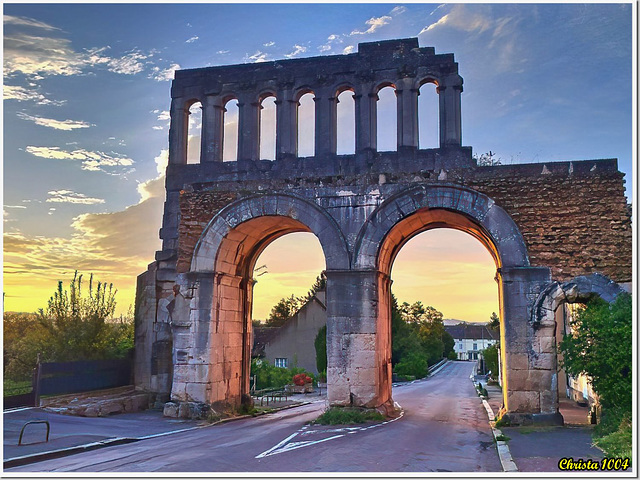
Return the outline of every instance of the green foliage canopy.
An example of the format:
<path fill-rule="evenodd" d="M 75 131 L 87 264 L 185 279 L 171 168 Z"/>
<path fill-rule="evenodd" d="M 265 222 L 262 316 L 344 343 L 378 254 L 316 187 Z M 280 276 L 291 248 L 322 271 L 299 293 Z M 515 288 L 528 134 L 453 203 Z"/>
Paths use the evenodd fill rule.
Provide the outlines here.
<path fill-rule="evenodd" d="M 589 376 L 594 391 L 598 394 L 604 408 L 620 408 L 628 412 L 632 411 L 632 302 L 631 295 L 624 293 L 619 295 L 614 304 L 609 304 L 596 297 L 587 303 L 584 309 L 580 309 L 570 324 L 572 334 L 566 335 L 560 345 L 563 356 L 563 365 L 567 372 L 575 376 L 582 374 Z"/>

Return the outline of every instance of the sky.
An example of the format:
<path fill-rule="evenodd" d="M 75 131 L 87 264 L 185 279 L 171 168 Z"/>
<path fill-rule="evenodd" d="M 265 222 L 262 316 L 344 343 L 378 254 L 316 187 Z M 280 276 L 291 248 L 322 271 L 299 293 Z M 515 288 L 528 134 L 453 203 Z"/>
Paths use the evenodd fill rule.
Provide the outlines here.
<path fill-rule="evenodd" d="M 134 297 L 136 276 L 143 272 L 161 246 L 158 236 L 164 198 L 164 171 L 167 159 L 171 77 L 174 70 L 357 52 L 357 43 L 417 36 L 421 47 L 433 46 L 437 53 L 454 53 L 462 78 L 462 145 L 471 146 L 476 154 L 492 151 L 506 164 L 617 157 L 627 180 L 627 198 L 632 198 L 633 123 L 632 98 L 632 4 L 212 4 L 4 4 L 3 91 L 3 291 L 6 311 L 32 311 L 45 306 L 59 279 L 68 282 L 76 269 L 118 286 L 118 312 L 126 312 Z M 421 234 L 403 248 L 393 268 L 395 293 L 402 302 L 420 300 L 443 311 L 446 317 L 480 321 L 497 309 L 497 288 L 492 283 L 495 267 L 479 243 L 445 230 Z M 306 291 L 325 262 L 315 240 L 298 233 L 276 241 L 260 258 L 269 271 L 258 278 L 254 317 L 264 318 L 277 298 Z M 428 119 L 430 95 L 421 95 L 421 145 L 436 131 Z M 461 295 L 489 284 L 495 297 L 489 303 Z M 443 295 L 462 276 L 469 284 L 455 300 Z M 278 251 L 300 251 L 299 260 L 280 264 Z M 349 150 L 348 124 L 342 124 L 338 151 Z M 389 145 L 394 125 L 382 130 L 379 145 Z M 350 115 L 348 102 L 340 102 L 340 119 Z M 226 127 L 232 136 L 234 113 L 230 106 Z M 312 116 L 312 110 L 304 110 L 302 121 Z"/>

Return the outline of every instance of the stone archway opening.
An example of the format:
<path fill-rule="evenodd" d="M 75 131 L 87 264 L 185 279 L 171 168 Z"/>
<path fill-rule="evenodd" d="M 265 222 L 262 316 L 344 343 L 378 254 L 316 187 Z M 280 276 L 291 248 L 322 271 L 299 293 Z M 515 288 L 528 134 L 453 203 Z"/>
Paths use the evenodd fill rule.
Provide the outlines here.
<path fill-rule="evenodd" d="M 566 423 L 577 424 L 588 423 L 590 419 L 590 409 L 598 408 L 598 400 L 590 386 L 587 378 L 583 376 L 573 378 L 567 375 L 561 365 L 561 354 L 557 348 L 564 336 L 570 334 L 570 323 L 581 307 L 593 298 L 600 298 L 610 304 L 624 291 L 622 287 L 605 276 L 598 273 L 588 275 L 576 277 L 564 283 L 552 282 L 540 293 L 532 309 L 531 324 L 535 333 L 534 345 L 538 346 L 540 351 L 552 356 L 557 370 L 557 391 L 553 393 L 557 396 L 558 413 L 563 416 Z M 583 411 L 578 407 L 583 407 Z"/>
<path fill-rule="evenodd" d="M 225 400 L 232 404 L 239 404 L 242 396 L 250 393 L 250 371 L 252 340 L 252 322 L 254 278 L 254 271 L 260 254 L 274 241 L 288 234 L 299 232 L 310 232 L 309 228 L 299 221 L 285 216 L 272 215 L 256 217 L 241 223 L 226 234 L 219 246 L 215 260 L 211 309 L 213 322 L 209 340 L 210 362 L 211 367 L 208 379 L 213 387 L 209 396 L 210 404 L 218 400 L 222 388 Z"/>
<path fill-rule="evenodd" d="M 405 302 L 412 305 L 419 300 L 425 307 L 430 306 L 442 314 L 445 331 L 454 334 L 453 352 L 458 360 L 478 360 L 482 358 L 482 351 L 491 344 L 497 343 L 499 331 L 479 327 L 488 324 L 493 312 L 499 313 L 498 287 L 495 281 L 496 267 L 495 262 L 485 247 L 473 237 L 456 229 L 444 228 L 433 228 L 415 235 L 402 246 L 394 260 L 391 271 L 391 290 L 400 306 Z M 394 361 L 397 363 L 400 352 L 394 347 Z M 495 367 L 492 375 L 497 379 L 498 371 Z M 442 355 L 447 356 L 449 350 L 445 350 Z M 463 327 L 467 325 L 473 327 L 469 329 Z"/>
<path fill-rule="evenodd" d="M 392 274 L 396 260 L 400 252 L 407 244 L 418 236 L 426 232 L 445 229 L 458 231 L 473 238 L 473 242 L 485 253 L 485 275 L 490 280 L 497 280 L 496 272 L 502 265 L 498 250 L 489 233 L 472 219 L 462 213 L 444 209 L 421 208 L 397 222 L 390 230 L 382 242 L 379 251 L 378 258 L 380 309 L 378 314 L 381 321 L 380 325 L 388 325 L 388 341 L 383 346 L 390 359 L 392 346 L 391 337 L 391 294 Z M 499 280 L 495 292 L 496 304 L 500 305 Z M 486 317 L 487 321 L 492 312 L 487 312 Z M 504 331 L 503 321 L 500 329 Z M 475 351 L 480 352 L 478 346 Z M 425 297 L 429 294 L 427 290 Z M 499 361 L 504 362 L 504 358 Z"/>

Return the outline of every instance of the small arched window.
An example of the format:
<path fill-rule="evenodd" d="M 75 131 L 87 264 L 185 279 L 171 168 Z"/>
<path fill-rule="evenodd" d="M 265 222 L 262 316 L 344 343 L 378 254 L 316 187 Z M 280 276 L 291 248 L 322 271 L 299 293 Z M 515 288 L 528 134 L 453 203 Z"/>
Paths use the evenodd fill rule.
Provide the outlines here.
<path fill-rule="evenodd" d="M 388 85 L 378 91 L 377 112 L 377 151 L 397 151 L 397 98 L 394 85 Z"/>
<path fill-rule="evenodd" d="M 234 98 L 229 100 L 225 103 L 223 116 L 224 122 L 223 149 L 223 161 L 237 161 L 238 155 L 238 100 Z"/>
<path fill-rule="evenodd" d="M 299 98 L 297 109 L 297 157 L 311 157 L 315 155 L 315 95 L 311 92 L 307 92 Z"/>
<path fill-rule="evenodd" d="M 439 97 L 437 91 L 437 84 L 432 81 L 423 84 L 419 89 L 418 106 L 419 145 L 419 149 L 439 148 Z"/>
<path fill-rule="evenodd" d="M 339 94 L 337 98 L 338 102 L 337 107 L 337 155 L 349 155 L 355 153 L 355 104 L 354 93 L 352 89 L 346 89 Z"/>
<path fill-rule="evenodd" d="M 196 101 L 189 107 L 188 124 L 187 149 L 187 164 L 196 164 L 200 163 L 201 155 L 202 114 L 202 102 Z"/>
<path fill-rule="evenodd" d="M 276 96 L 270 95 L 260 101 L 260 143 L 259 158 L 267 160 L 275 160 L 276 150 Z"/>

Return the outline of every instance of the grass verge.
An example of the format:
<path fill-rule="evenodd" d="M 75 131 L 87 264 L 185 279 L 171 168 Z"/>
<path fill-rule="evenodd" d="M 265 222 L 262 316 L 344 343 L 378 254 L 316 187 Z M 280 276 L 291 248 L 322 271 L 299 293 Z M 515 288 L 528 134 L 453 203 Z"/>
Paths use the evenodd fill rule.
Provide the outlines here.
<path fill-rule="evenodd" d="M 322 414 L 315 420 L 311 422 L 312 424 L 331 425 L 340 425 L 361 424 L 370 421 L 382 421 L 386 418 L 376 410 L 347 407 L 331 407 Z"/>
<path fill-rule="evenodd" d="M 605 451 L 608 457 L 619 457 L 632 459 L 632 423 L 630 417 L 615 410 L 605 413 L 602 423 L 597 426 L 594 433 L 594 443 L 600 448 Z"/>

